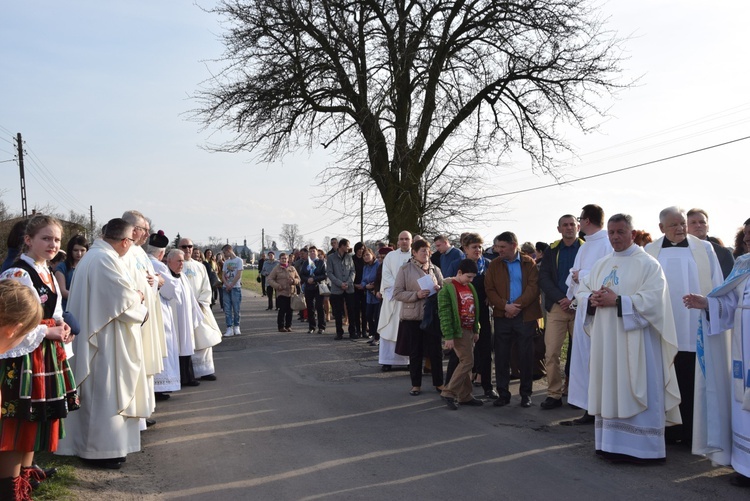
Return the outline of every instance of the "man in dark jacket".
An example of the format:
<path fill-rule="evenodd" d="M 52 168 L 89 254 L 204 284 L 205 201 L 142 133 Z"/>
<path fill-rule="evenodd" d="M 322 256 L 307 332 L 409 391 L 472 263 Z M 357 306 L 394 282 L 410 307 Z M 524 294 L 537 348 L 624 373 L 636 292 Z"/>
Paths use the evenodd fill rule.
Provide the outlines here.
<path fill-rule="evenodd" d="M 543 294 L 545 309 L 548 313 L 545 325 L 545 366 L 548 382 L 547 398 L 539 405 L 546 410 L 562 407 L 563 382 L 561 374 L 560 359 L 562 347 L 568 335 L 573 335 L 575 312 L 570 306 L 572 301 L 567 297 L 567 279 L 579 249 L 583 241 L 577 238 L 579 227 L 576 219 L 573 215 L 567 214 L 559 218 L 557 229 L 563 238 L 552 243 L 545 252 L 539 270 L 539 286 Z"/>
<path fill-rule="evenodd" d="M 306 301 L 308 315 L 309 333 L 311 334 L 315 332 L 317 316 L 317 329 L 318 334 L 322 334 L 325 330 L 326 326 L 326 318 L 324 313 L 323 298 L 319 293 L 318 285 L 327 279 L 325 262 L 321 259 L 317 259 L 317 250 L 313 245 L 308 248 L 308 260 L 299 269 L 300 280 Z"/>
<path fill-rule="evenodd" d="M 485 288 L 488 300 L 493 307 L 495 365 L 498 399 L 494 400 L 493 406 L 503 406 L 510 403 L 509 383 L 510 379 L 510 356 L 512 342 L 514 338 L 518 341 L 519 366 L 521 374 L 520 389 L 521 407 L 530 407 L 533 381 L 533 335 L 538 320 L 542 315 L 539 299 L 538 271 L 534 260 L 518 252 L 518 240 L 513 232 L 504 232 L 496 237 L 494 248 L 499 256 L 489 264 L 485 278 Z"/>

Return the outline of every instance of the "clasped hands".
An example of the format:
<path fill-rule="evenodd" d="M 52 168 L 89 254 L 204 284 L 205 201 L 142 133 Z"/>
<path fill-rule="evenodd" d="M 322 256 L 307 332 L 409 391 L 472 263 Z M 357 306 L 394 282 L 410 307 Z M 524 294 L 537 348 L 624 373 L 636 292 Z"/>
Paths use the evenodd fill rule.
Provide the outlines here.
<path fill-rule="evenodd" d="M 589 302 L 592 306 L 597 307 L 609 307 L 616 306 L 617 300 L 618 295 L 611 289 L 607 287 L 603 287 L 598 290 L 592 293 L 589 298 Z"/>

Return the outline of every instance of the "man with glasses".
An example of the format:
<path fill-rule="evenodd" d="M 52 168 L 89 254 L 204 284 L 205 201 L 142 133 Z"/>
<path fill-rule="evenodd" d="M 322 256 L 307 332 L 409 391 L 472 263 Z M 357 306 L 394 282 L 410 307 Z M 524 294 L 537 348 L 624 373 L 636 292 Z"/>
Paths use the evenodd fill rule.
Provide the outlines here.
<path fill-rule="evenodd" d="M 155 392 L 169 391 L 168 389 L 155 384 L 154 377 L 162 372 L 164 368 L 163 360 L 166 355 L 161 348 L 166 345 L 166 339 L 160 302 L 158 295 L 158 287 L 164 284 L 164 279 L 157 275 L 149 258 L 142 246 L 147 242 L 150 232 L 150 226 L 146 218 L 141 212 L 134 210 L 125 211 L 121 218 L 133 226 L 133 244 L 123 259 L 131 277 L 136 280 L 138 289 L 143 291 L 145 296 L 145 304 L 149 313 L 147 320 L 141 327 L 145 368 L 149 383 L 149 387 L 153 390 L 150 394 L 150 404 L 153 412 L 155 405 Z M 142 431 L 148 425 L 154 424 L 153 420 L 142 420 L 141 425 Z"/>
<path fill-rule="evenodd" d="M 196 350 L 192 358 L 195 377 L 199 377 L 206 381 L 216 381 L 212 348 L 217 343 L 198 349 L 203 345 L 210 344 L 205 333 L 210 330 L 212 334 L 211 339 L 221 340 L 221 333 L 210 307 L 212 292 L 206 268 L 203 264 L 192 259 L 192 251 L 194 247 L 192 240 L 188 238 L 182 238 L 177 246 L 184 252 L 184 265 L 183 272 L 199 304 L 204 318 L 195 331 Z"/>
<path fill-rule="evenodd" d="M 699 329 L 700 310 L 683 308 L 683 296 L 692 293 L 706 295 L 714 288 L 723 282 L 723 276 L 715 253 L 710 243 L 688 234 L 686 216 L 682 209 L 672 206 L 661 211 L 659 215 L 659 227 L 664 236 L 645 246 L 646 252 L 656 258 L 662 266 L 668 287 L 677 335 L 678 352 L 674 360 L 674 364 L 681 396 L 680 411 L 683 425 L 667 428 L 665 435 L 668 443 L 680 443 L 690 447 L 693 437 L 693 411 L 696 371 L 696 352 Z"/>

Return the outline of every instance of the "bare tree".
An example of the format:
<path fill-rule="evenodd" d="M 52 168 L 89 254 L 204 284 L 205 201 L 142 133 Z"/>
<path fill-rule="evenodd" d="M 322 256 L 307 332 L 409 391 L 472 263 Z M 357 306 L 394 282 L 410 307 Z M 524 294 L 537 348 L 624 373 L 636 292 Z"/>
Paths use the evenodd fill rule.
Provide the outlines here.
<path fill-rule="evenodd" d="M 268 162 L 300 148 L 333 147 L 337 162 L 320 175 L 331 208 L 340 207 L 341 191 L 352 200 L 362 192 L 367 193 L 369 221 L 386 220 L 391 241 L 401 229 L 424 233 L 485 213 L 491 202 L 485 189 L 488 182 L 498 189 L 497 170 L 510 151 L 527 152 L 533 169 L 555 174 L 555 155 L 571 150 L 560 127 L 569 124 L 589 131 L 591 118 L 604 114 L 596 101 L 622 86 L 615 81 L 619 71 L 618 39 L 606 29 L 588 0 L 520 0 L 514 3 L 485 0 L 222 0 L 212 11 L 226 19 L 224 69 L 197 92 L 201 105 L 194 116 L 205 123 L 235 133 L 231 141 L 211 147 L 223 151 L 256 151 Z"/>
<path fill-rule="evenodd" d="M 302 243 L 304 239 L 303 235 L 299 233 L 299 228 L 297 224 L 282 224 L 282 230 L 281 228 L 280 238 L 286 248 L 290 250 L 298 248 Z"/>

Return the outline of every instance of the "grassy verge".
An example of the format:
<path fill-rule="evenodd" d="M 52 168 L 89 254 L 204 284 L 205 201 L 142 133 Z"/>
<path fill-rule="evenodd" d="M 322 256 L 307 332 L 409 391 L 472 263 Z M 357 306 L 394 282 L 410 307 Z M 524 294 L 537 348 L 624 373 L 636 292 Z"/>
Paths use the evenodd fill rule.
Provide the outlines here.
<path fill-rule="evenodd" d="M 57 473 L 52 478 L 41 483 L 37 490 L 34 491 L 33 496 L 34 500 L 72 500 L 76 499 L 74 493 L 75 487 L 78 483 L 75 473 L 76 466 L 80 465 L 80 460 L 74 457 L 70 457 L 56 456 L 50 453 L 39 452 L 35 454 L 35 461 L 45 468 L 57 467 Z"/>
<path fill-rule="evenodd" d="M 242 285 L 243 289 L 250 290 L 258 294 L 262 294 L 261 283 L 257 282 L 257 278 L 259 275 L 259 270 L 253 269 L 248 269 L 242 271 Z"/>

